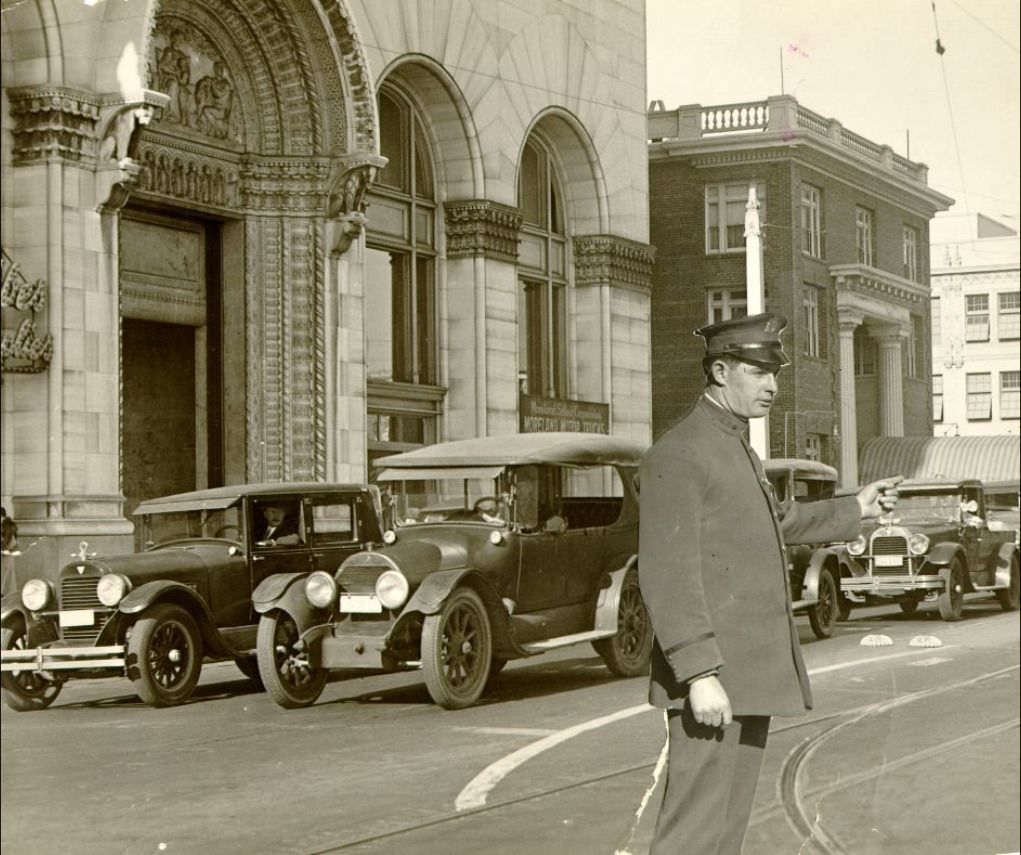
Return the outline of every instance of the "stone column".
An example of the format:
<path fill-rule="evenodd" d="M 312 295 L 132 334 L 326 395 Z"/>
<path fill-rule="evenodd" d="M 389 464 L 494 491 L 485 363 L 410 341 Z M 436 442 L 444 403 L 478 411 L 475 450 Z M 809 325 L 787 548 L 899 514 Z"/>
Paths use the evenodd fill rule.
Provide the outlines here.
<path fill-rule="evenodd" d="M 858 479 L 856 393 L 854 365 L 854 332 L 863 320 L 861 316 L 846 315 L 841 313 L 839 320 L 840 428 L 840 470 L 841 486 L 846 487 L 856 486 Z"/>
<path fill-rule="evenodd" d="M 879 363 L 880 427 L 883 436 L 904 436 L 902 364 L 902 347 L 903 335 L 899 326 L 891 325 L 885 325 L 875 328 L 872 334 L 877 340 L 879 347 Z"/>

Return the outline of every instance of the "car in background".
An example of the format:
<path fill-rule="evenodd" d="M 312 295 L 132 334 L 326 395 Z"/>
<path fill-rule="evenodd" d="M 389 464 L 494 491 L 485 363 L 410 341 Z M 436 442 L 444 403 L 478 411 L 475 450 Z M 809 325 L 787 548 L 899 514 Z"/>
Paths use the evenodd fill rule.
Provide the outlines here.
<path fill-rule="evenodd" d="M 1017 543 L 1021 534 L 1021 507 L 1019 507 L 1019 491 L 1021 491 L 1021 479 L 999 481 L 985 481 L 983 485 L 988 526 L 993 530 L 1008 530 L 1013 532 Z"/>
<path fill-rule="evenodd" d="M 145 547 L 143 552 L 105 557 L 88 552 L 88 543 L 59 572 L 56 583 L 34 578 L 2 599 L 2 688 L 6 705 L 17 711 L 40 710 L 54 701 L 67 679 L 126 675 L 140 698 L 149 705 L 163 707 L 185 702 L 198 681 L 204 659 L 234 660 L 245 675 L 258 679 L 255 651 L 259 617 L 252 604 L 252 592 L 265 577 L 280 574 L 306 575 L 310 569 L 333 573 L 346 557 L 381 539 L 379 490 L 360 484 L 276 483 L 214 488 L 143 501 L 136 510 Z M 281 522 L 268 530 L 268 518 L 277 514 Z"/>
<path fill-rule="evenodd" d="M 899 499 L 892 512 L 865 526 L 859 538 L 839 548 L 842 568 L 841 591 L 853 601 L 873 604 L 896 601 L 904 613 L 913 615 L 922 601 L 936 600 L 941 618 L 950 621 L 961 619 L 965 593 L 993 592 L 1006 612 L 1019 609 L 1019 563 L 1016 530 L 990 519 L 985 488 L 981 480 L 960 480 L 906 480 L 898 486 Z"/>
<path fill-rule="evenodd" d="M 442 443 L 379 459 L 385 521 L 384 546 L 352 554 L 337 570 L 272 576 L 264 580 L 253 597 L 261 618 L 258 640 L 259 669 L 268 694 L 283 707 L 302 707 L 317 701 L 330 671 L 341 669 L 394 670 L 421 668 L 431 699 L 448 710 L 472 706 L 507 662 L 580 642 L 590 642 L 613 674 L 629 677 L 647 672 L 654 637 L 637 579 L 638 507 L 633 479 L 644 450 L 634 442 L 597 434 L 553 432 L 497 436 Z"/>
<path fill-rule="evenodd" d="M 796 612 L 806 612 L 813 632 L 817 638 L 829 638 L 833 633 L 838 619 L 846 619 L 849 610 L 840 593 L 840 564 L 838 555 L 825 544 L 787 545 L 788 576 L 792 609 Z M 838 474 L 835 468 L 817 461 L 795 458 L 771 458 L 763 461 L 764 472 L 773 490 L 776 500 L 781 504 L 789 501 L 810 502 L 833 498 L 837 489 Z"/>

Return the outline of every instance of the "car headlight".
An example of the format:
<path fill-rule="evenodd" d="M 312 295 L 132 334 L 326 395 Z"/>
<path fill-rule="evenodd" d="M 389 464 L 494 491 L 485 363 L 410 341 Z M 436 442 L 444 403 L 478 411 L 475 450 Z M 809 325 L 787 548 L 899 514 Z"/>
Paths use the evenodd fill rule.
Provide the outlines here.
<path fill-rule="evenodd" d="M 396 532 L 391 529 L 387 529 L 382 535 L 383 541 L 386 545 L 391 545 L 396 542 L 397 538 Z"/>
<path fill-rule="evenodd" d="M 98 582 L 96 591 L 97 597 L 102 604 L 109 607 L 115 607 L 131 589 L 131 583 L 126 577 L 120 574 L 105 574 Z"/>
<path fill-rule="evenodd" d="M 308 576 L 305 582 L 305 595 L 311 605 L 318 608 L 329 608 L 337 599 L 337 584 L 331 575 L 323 571 L 315 571 Z"/>
<path fill-rule="evenodd" d="M 916 533 L 911 536 L 908 541 L 908 548 L 912 555 L 921 555 L 925 554 L 929 547 L 930 543 L 930 539 L 925 535 L 920 533 Z"/>
<path fill-rule="evenodd" d="M 849 554 L 856 556 L 862 555 L 865 551 L 867 547 L 867 540 L 863 535 L 859 535 L 855 540 L 848 543 L 847 544 L 846 548 Z"/>
<path fill-rule="evenodd" d="M 410 590 L 408 581 L 403 574 L 395 570 L 387 570 L 377 580 L 375 590 L 380 603 L 386 608 L 392 610 L 400 607 L 406 602 Z"/>
<path fill-rule="evenodd" d="M 48 582 L 41 579 L 31 579 L 25 583 L 22 589 L 21 599 L 26 608 L 32 611 L 38 611 L 43 609 L 50 604 L 52 597 L 52 589 Z"/>

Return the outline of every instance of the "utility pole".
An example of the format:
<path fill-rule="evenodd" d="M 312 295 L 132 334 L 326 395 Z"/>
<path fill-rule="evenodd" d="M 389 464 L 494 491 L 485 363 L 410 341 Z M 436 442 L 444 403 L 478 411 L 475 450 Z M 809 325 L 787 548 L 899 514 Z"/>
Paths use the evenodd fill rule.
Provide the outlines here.
<path fill-rule="evenodd" d="M 746 289 L 747 311 L 750 316 L 765 311 L 764 302 L 763 250 L 759 212 L 760 207 L 757 197 L 757 190 L 754 182 L 750 184 L 745 219 L 746 259 Z M 750 444 L 762 460 L 769 458 L 768 427 L 768 416 L 749 420 Z"/>

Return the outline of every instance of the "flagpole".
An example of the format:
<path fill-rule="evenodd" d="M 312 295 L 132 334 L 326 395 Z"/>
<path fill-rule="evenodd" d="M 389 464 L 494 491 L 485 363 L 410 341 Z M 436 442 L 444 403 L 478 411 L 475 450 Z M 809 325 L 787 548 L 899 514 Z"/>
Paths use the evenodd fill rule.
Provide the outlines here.
<path fill-rule="evenodd" d="M 756 187 L 753 182 L 749 187 L 748 201 L 746 205 L 745 225 L 746 253 L 746 289 L 747 311 L 749 315 L 759 314 L 765 311 L 764 303 L 763 249 Z M 760 418 L 751 419 L 749 423 L 750 434 L 749 443 L 763 461 L 769 457 L 768 428 L 768 416 Z"/>

